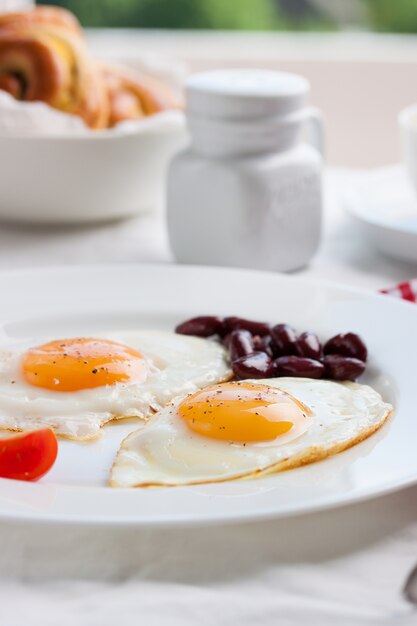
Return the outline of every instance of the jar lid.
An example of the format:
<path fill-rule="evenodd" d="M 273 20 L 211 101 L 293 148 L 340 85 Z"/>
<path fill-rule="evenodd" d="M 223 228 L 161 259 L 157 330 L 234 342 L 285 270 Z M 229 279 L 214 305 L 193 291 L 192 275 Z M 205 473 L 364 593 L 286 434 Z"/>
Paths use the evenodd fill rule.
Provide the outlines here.
<path fill-rule="evenodd" d="M 190 114 L 228 119 L 258 118 L 268 116 L 273 117 L 283 115 L 302 107 L 309 89 L 309 82 L 301 76 L 295 74 L 261 69 L 224 69 L 195 74 L 189 77 L 186 84 L 187 96 L 187 110 Z"/>

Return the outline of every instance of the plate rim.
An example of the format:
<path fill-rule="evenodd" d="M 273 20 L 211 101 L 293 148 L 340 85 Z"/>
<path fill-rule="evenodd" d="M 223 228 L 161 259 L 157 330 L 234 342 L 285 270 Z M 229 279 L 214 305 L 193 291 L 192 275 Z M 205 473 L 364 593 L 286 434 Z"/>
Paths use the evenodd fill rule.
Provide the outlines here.
<path fill-rule="evenodd" d="M 0 280 L 6 275 L 43 274 L 51 274 L 59 272 L 85 272 L 91 270 L 99 271 L 106 270 L 134 271 L 139 270 L 158 270 L 162 269 L 170 271 L 185 270 L 208 272 L 245 274 L 279 276 L 280 280 L 325 286 L 355 295 L 360 295 L 385 301 L 387 294 L 364 287 L 340 284 L 331 279 L 306 276 L 289 273 L 282 273 L 277 271 L 221 266 L 215 266 L 191 264 L 177 264 L 168 262 L 160 263 L 130 263 L 95 263 L 45 266 L 41 265 L 28 268 L 24 268 L 0 269 Z M 400 298 L 391 298 L 391 302 L 400 307 L 404 306 L 408 308 L 411 303 Z"/>
<path fill-rule="evenodd" d="M 177 516 L 169 519 L 156 518 L 150 519 L 112 517 L 76 516 L 62 515 L 58 517 L 52 517 L 46 513 L 22 514 L 15 513 L 11 514 L 0 511 L 0 522 L 12 522 L 18 524 L 49 525 L 73 525 L 91 527 L 97 526 L 115 528 L 121 527 L 128 528 L 136 527 L 145 529 L 150 528 L 160 529 L 173 528 L 184 528 L 241 524 L 294 518 L 341 508 L 377 499 L 404 489 L 417 485 L 417 474 L 400 481 L 394 481 L 377 491 L 370 488 L 346 499 L 332 496 L 331 498 L 320 501 L 315 505 L 309 505 L 307 510 L 298 505 L 279 512 L 273 510 L 260 513 L 250 512 L 206 518 L 194 518 Z M 172 490 L 177 487 L 167 487 Z M 83 486 L 83 490 L 89 489 Z"/>

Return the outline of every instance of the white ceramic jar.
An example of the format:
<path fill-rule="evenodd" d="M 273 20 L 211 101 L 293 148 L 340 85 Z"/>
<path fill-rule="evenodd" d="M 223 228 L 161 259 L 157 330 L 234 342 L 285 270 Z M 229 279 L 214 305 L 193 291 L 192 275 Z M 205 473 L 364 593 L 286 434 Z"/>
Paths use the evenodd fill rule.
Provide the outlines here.
<path fill-rule="evenodd" d="M 187 83 L 187 118 L 192 144 L 174 157 L 170 167 L 167 190 L 167 212 L 169 236 L 172 250 L 178 262 L 243 267 L 283 271 L 290 271 L 304 266 L 314 254 L 319 244 L 322 212 L 321 165 L 322 126 L 320 116 L 314 108 L 305 106 L 310 84 L 302 77 L 287 73 L 262 70 L 231 69 L 208 72 L 191 76 Z M 308 121 L 315 147 L 302 141 L 301 135 Z"/>

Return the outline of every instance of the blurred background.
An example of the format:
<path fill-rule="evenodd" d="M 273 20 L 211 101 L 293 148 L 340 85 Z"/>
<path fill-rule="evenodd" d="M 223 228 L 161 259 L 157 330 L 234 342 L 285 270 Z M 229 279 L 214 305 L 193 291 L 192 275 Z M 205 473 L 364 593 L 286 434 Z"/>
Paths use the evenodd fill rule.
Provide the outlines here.
<path fill-rule="evenodd" d="M 269 31 L 292 30 L 336 30 L 352 28 L 368 30 L 411 33 L 417 32 L 417 0 L 226 0 L 146 0 L 60 0 L 54 3 L 65 7 L 76 13 L 85 26 L 98 27 L 130 27 L 172 29 L 269 30 Z"/>
<path fill-rule="evenodd" d="M 311 101 L 323 111 L 326 124 L 326 160 L 331 165 L 355 167 L 376 167 L 399 161 L 401 152 L 396 116 L 403 107 L 417 100 L 417 0 L 55 0 L 51 1 L 72 10 L 88 30 L 89 41 L 96 55 L 134 62 L 145 55 L 180 60 L 191 71 L 233 66 L 260 67 L 300 73 L 310 80 L 312 87 Z"/>

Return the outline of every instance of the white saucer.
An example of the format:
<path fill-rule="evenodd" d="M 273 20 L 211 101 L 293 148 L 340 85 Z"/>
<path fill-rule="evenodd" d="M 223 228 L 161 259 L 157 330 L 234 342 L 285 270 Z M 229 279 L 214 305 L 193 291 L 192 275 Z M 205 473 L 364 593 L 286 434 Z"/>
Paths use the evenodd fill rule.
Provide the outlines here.
<path fill-rule="evenodd" d="M 397 165 L 389 167 L 372 170 L 362 176 L 352 188 L 346 191 L 343 197 L 343 205 L 360 226 L 374 246 L 389 256 L 417 263 L 417 195 L 407 178 L 402 166 Z"/>

